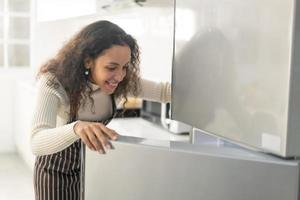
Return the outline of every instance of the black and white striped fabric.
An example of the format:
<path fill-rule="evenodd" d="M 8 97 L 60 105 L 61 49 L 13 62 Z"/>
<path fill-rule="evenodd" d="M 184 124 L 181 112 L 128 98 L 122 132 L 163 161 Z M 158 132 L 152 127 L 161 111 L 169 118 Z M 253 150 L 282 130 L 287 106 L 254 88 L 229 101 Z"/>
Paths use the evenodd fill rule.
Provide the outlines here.
<path fill-rule="evenodd" d="M 81 151 L 83 145 L 81 141 L 82 140 L 78 140 L 65 149 L 57 153 L 48 155 L 37 156 L 36 159 L 34 169 L 34 180 L 35 200 L 84 200 L 84 194 L 80 194 L 82 185 L 85 183 L 81 183 L 82 172 L 81 169 L 81 161 L 84 161 L 83 155 Z M 108 119 L 103 121 L 97 121 L 107 125 L 116 114 L 116 108 L 115 101 L 112 95 L 112 102 L 113 112 L 112 116 Z"/>
<path fill-rule="evenodd" d="M 80 154 L 81 144 L 79 140 L 70 146 L 62 151 L 54 154 L 49 155 L 37 156 L 36 158 L 34 174 L 34 182 L 35 194 L 36 200 L 80 200 L 80 167 L 81 163 Z"/>

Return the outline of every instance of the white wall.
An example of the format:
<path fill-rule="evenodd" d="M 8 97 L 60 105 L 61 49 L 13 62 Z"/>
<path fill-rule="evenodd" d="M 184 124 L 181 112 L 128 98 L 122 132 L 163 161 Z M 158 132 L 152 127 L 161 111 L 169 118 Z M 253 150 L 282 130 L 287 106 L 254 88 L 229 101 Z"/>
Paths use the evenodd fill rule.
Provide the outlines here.
<path fill-rule="evenodd" d="M 35 105 L 36 94 L 34 84 L 34 82 L 26 80 L 28 81 L 19 81 L 16 83 L 14 101 L 14 110 L 15 110 L 13 119 L 15 124 L 18 125 L 13 127 L 14 135 L 14 140 L 16 147 L 17 152 L 22 156 L 23 160 L 27 163 L 30 168 L 33 168 L 34 157 L 31 151 L 30 141 L 30 137 L 31 121 Z"/>
<path fill-rule="evenodd" d="M 14 131 L 17 126 L 18 128 L 18 122 L 17 124 L 13 118 L 20 113 L 15 108 L 14 99 L 15 101 L 16 92 L 15 94 L 16 82 L 18 80 L 22 80 L 29 79 L 31 75 L 30 71 L 22 69 L 0 69 L 0 85 L 1 95 L 0 112 L 1 110 L 0 119 L 1 124 L 0 127 L 0 152 L 15 152 Z"/>
<path fill-rule="evenodd" d="M 12 77 L 5 71 L 0 73 L 0 81 L 1 101 L 0 108 L 1 112 L 0 119 L 1 124 L 0 129 L 0 151 L 3 152 L 7 152 L 14 151 L 13 132 L 13 104 L 14 94 L 13 90 L 14 86 L 14 82 L 12 81 Z"/>

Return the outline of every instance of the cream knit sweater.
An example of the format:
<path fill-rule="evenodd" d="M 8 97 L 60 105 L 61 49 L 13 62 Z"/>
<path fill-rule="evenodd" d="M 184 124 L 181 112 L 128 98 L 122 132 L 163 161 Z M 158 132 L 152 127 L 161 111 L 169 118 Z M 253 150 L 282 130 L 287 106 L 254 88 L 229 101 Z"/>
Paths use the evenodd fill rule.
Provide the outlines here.
<path fill-rule="evenodd" d="M 54 88 L 47 85 L 47 81 L 54 76 L 48 73 L 41 76 L 37 85 L 37 94 L 36 105 L 32 121 L 31 140 L 32 152 L 36 155 L 44 155 L 56 153 L 66 148 L 80 138 L 76 135 L 73 128 L 77 121 L 67 124 L 70 120 L 69 111 L 70 109 L 69 100 L 65 90 L 59 83 L 59 88 Z M 91 109 L 91 102 L 87 99 L 87 103 L 79 108 L 78 115 L 78 120 L 90 121 L 101 120 L 106 118 L 111 115 L 112 111 L 111 100 L 110 96 L 102 92 L 97 85 L 90 83 L 93 91 L 91 96 L 94 100 L 94 109 Z M 170 83 L 157 83 L 147 80 L 141 80 L 142 91 L 139 97 L 146 100 L 162 102 L 170 102 L 171 94 Z"/>

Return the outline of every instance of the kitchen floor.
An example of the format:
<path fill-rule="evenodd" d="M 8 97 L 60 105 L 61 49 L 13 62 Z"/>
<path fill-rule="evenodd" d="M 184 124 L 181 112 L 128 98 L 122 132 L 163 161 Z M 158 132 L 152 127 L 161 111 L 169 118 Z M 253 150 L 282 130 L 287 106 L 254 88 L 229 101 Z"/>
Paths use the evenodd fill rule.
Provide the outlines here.
<path fill-rule="evenodd" d="M 28 167 L 23 161 L 17 154 L 0 154 L 0 200 L 33 200 L 34 198 L 32 171 Z"/>

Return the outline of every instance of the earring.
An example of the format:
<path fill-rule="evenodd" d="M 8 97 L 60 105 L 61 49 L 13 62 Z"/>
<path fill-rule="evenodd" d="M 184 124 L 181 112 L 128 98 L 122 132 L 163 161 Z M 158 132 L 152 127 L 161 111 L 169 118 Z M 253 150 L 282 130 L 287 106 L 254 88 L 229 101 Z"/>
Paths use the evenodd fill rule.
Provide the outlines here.
<path fill-rule="evenodd" d="M 87 77 L 89 74 L 89 68 L 86 68 L 85 72 L 84 73 Z"/>

